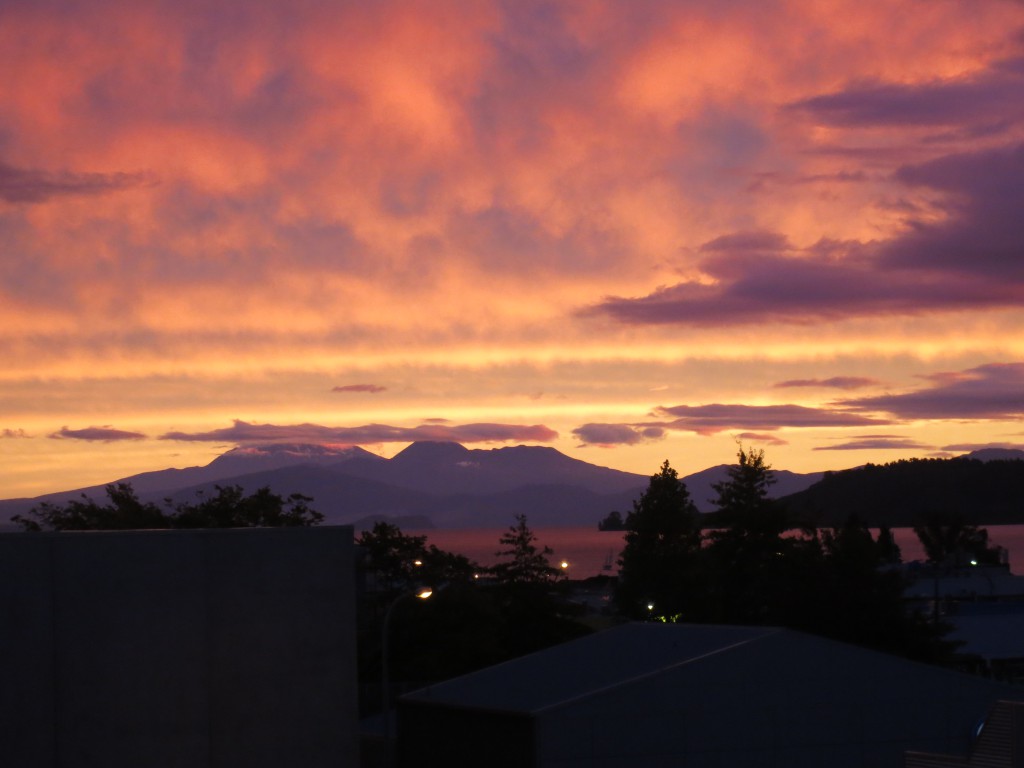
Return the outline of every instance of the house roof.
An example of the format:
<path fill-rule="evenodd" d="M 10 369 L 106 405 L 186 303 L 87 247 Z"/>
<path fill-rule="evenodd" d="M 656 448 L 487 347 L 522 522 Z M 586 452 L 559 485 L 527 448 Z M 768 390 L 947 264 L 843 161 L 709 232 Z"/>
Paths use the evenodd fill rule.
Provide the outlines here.
<path fill-rule="evenodd" d="M 1024 604 L 1016 603 L 994 603 L 962 604 L 958 613 L 946 619 L 954 626 L 947 639 L 963 643 L 957 650 L 963 654 L 973 654 L 988 660 L 1015 660 L 1024 659 Z"/>
<path fill-rule="evenodd" d="M 982 679 L 786 629 L 763 627 L 630 623 L 407 694 L 403 701 L 500 712 L 535 715 L 579 703 L 612 697 L 635 686 L 670 679 L 705 698 L 742 695 L 750 706 L 784 706 L 790 701 L 814 699 L 826 706 L 833 701 L 849 705 L 852 699 L 868 703 L 881 698 L 919 697 L 926 708 L 928 700 L 971 699 L 1024 699 L 1024 690 Z"/>
<path fill-rule="evenodd" d="M 931 600 L 937 592 L 941 597 L 962 600 L 1015 597 L 1024 596 L 1024 576 L 1012 574 L 1005 567 L 980 565 L 975 567 L 966 567 L 944 572 L 940 571 L 933 577 L 929 569 L 923 566 L 907 569 L 916 578 L 904 592 L 904 597 Z"/>

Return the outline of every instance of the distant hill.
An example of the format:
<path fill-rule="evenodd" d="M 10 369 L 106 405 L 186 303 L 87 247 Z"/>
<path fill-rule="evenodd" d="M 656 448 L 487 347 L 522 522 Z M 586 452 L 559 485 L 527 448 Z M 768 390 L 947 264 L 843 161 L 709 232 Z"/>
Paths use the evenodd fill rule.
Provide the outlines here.
<path fill-rule="evenodd" d="M 216 485 L 240 485 L 248 494 L 265 486 L 280 494 L 300 493 L 314 499 L 312 506 L 325 515 L 325 524 L 369 524 L 378 519 L 396 520 L 407 527 L 508 527 L 516 513 L 525 513 L 533 526 L 593 526 L 612 509 L 628 508 L 647 485 L 648 477 L 593 465 L 569 457 L 551 448 L 522 446 L 473 451 L 456 443 L 418 442 L 388 460 L 359 448 L 339 450 L 321 446 L 277 445 L 231 450 L 204 467 L 149 472 L 110 482 L 130 482 L 142 500 L 158 502 L 194 500 L 197 495 L 214 493 Z M 23 514 L 40 502 L 63 503 L 85 494 L 100 501 L 104 496 L 105 486 L 94 486 L 34 498 L 0 501 L 0 518 L 4 523 L 14 514 Z"/>
<path fill-rule="evenodd" d="M 700 471 L 682 478 L 698 511 L 708 513 L 714 510 L 714 500 L 717 496 L 712 486 L 728 479 L 728 471 L 731 466 L 723 464 Z M 773 498 L 779 498 L 804 490 L 820 480 L 824 476 L 823 472 L 801 474 L 783 470 L 772 470 L 775 481 L 769 488 L 769 495 Z"/>
<path fill-rule="evenodd" d="M 1006 452 L 993 453 L 987 450 L 952 459 L 914 459 L 825 473 L 821 481 L 804 490 L 781 498 L 795 518 L 822 526 L 840 525 L 853 513 L 872 526 L 900 527 L 913 525 L 929 512 L 962 513 L 968 522 L 977 525 L 1015 524 L 1024 522 L 1024 459 L 1024 452 L 1016 451 L 1021 457 L 1005 458 Z"/>
<path fill-rule="evenodd" d="M 625 516 L 647 486 L 651 476 L 619 471 L 576 460 L 548 447 L 524 446 L 473 450 L 452 442 L 417 442 L 389 460 L 362 449 L 299 444 L 281 444 L 231 449 L 205 466 L 142 473 L 110 482 L 130 482 L 142 500 L 158 502 L 194 500 L 198 494 L 213 494 L 216 485 L 240 485 L 248 494 L 265 486 L 282 495 L 298 493 L 314 498 L 312 506 L 324 514 L 327 524 L 357 524 L 368 528 L 377 519 L 390 519 L 405 527 L 505 528 L 516 513 L 526 513 L 532 526 L 593 527 L 613 509 Z M 1019 490 L 1024 486 L 1010 458 L 1024 458 L 1024 452 L 988 448 L 971 456 L 993 460 L 952 473 L 943 468 L 962 459 L 897 462 L 898 469 L 871 466 L 842 472 L 800 474 L 777 469 L 770 495 L 783 498 L 800 515 L 830 524 L 843 521 L 854 508 L 866 519 L 892 521 L 887 525 L 906 525 L 918 508 L 942 505 L 978 511 L 985 523 L 1024 522 Z M 104 496 L 103 484 L 26 499 L 0 500 L 0 529 L 15 514 L 23 514 L 41 502 L 64 503 L 85 494 L 100 501 Z M 726 479 L 729 465 L 719 465 L 682 477 L 699 511 L 712 511 L 713 484 Z"/>

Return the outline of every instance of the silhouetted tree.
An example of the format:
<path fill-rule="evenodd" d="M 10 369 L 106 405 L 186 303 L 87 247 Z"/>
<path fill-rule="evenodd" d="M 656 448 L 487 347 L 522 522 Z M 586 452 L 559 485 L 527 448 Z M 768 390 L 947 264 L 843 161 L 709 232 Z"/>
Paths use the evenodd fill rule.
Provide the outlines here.
<path fill-rule="evenodd" d="M 493 582 L 473 578 L 482 569 L 464 557 L 426 545 L 427 536 L 404 535 L 398 527 L 382 521 L 360 534 L 356 541 L 364 555 L 359 568 L 365 577 L 372 577 L 376 589 L 366 590 L 358 608 L 358 643 L 360 676 L 364 682 L 380 680 L 381 623 L 388 606 L 421 584 L 435 587 L 430 600 L 403 600 L 394 613 L 390 627 L 389 664 L 394 681 L 413 680 L 421 682 L 443 679 L 512 658 L 591 631 L 571 618 L 573 607 L 557 594 L 562 572 L 547 561 L 552 550 L 539 546 L 523 515 L 518 515 L 514 526 L 501 536 L 500 543 L 507 548 L 498 554 L 509 559 L 491 569 Z"/>
<path fill-rule="evenodd" d="M 784 510 L 768 498 L 768 490 L 775 480 L 771 467 L 766 463 L 763 450 L 744 450 L 741 444 L 738 450 L 736 464 L 729 467 L 727 471 L 728 479 L 711 485 L 717 495 L 715 502 L 718 523 L 729 530 L 729 535 L 774 540 L 788 527 Z"/>
<path fill-rule="evenodd" d="M 795 590 L 799 588 L 799 571 L 804 562 L 814 558 L 813 548 L 808 550 L 807 540 L 783 536 L 788 527 L 785 510 L 767 497 L 768 489 L 775 480 L 761 450 L 746 450 L 740 445 L 737 463 L 729 468 L 727 480 L 714 484 L 717 523 L 722 527 L 711 531 L 709 552 L 715 571 L 714 581 L 718 594 L 714 602 L 717 612 L 715 620 L 737 623 L 786 623 L 799 608 L 799 599 Z"/>
<path fill-rule="evenodd" d="M 108 503 L 103 506 L 83 493 L 80 500 L 72 500 L 64 504 L 41 503 L 30 510 L 27 517 L 20 515 L 13 516 L 12 521 L 22 526 L 23 530 L 30 531 L 52 530 L 59 531 L 108 530 L 156 529 L 169 527 L 169 520 L 155 504 L 140 501 L 129 483 L 108 484 L 105 489 Z"/>
<path fill-rule="evenodd" d="M 902 555 L 901 550 L 895 540 L 894 536 L 890 527 L 884 525 L 879 527 L 879 532 L 877 540 L 877 546 L 881 560 L 883 564 L 896 564 L 902 562 Z"/>
<path fill-rule="evenodd" d="M 564 574 L 559 568 L 552 566 L 548 558 L 553 554 L 551 548 L 538 546 L 536 537 L 528 525 L 525 514 L 515 515 L 516 522 L 500 537 L 500 544 L 506 548 L 495 554 L 504 559 L 489 569 L 495 581 L 486 588 L 495 600 L 505 624 L 504 645 L 511 658 L 577 637 L 591 630 L 574 620 L 573 616 L 579 613 L 579 608 L 564 598 Z"/>
<path fill-rule="evenodd" d="M 963 514 L 954 512 L 933 511 L 923 516 L 923 520 L 914 526 L 914 530 L 925 549 L 926 556 L 931 564 L 962 566 L 973 560 L 980 563 L 995 564 L 1000 563 L 1000 549 L 989 545 L 987 530 L 967 523 Z"/>
<path fill-rule="evenodd" d="M 193 503 L 183 502 L 176 505 L 166 500 L 167 513 L 153 503 L 140 501 L 130 483 L 118 483 L 106 486 L 107 504 L 100 504 L 83 494 L 82 499 L 60 504 L 43 503 L 31 509 L 28 517 L 17 515 L 11 519 L 27 531 L 117 530 L 185 528 L 284 527 L 316 525 L 323 520 L 323 515 L 307 506 L 312 499 L 295 493 L 285 499 L 264 487 L 247 496 L 240 486 L 217 487 L 217 495 Z"/>
<path fill-rule="evenodd" d="M 802 627 L 811 631 L 855 643 L 877 647 L 888 644 L 881 637 L 893 630 L 895 623 L 901 623 L 905 608 L 902 596 L 904 583 L 899 571 L 886 566 L 883 547 L 873 538 L 870 529 L 855 515 L 851 515 L 844 526 L 820 531 L 822 561 L 807 585 L 816 598 L 808 606 L 801 619 Z"/>
<path fill-rule="evenodd" d="M 390 628 L 389 662 L 393 681 L 430 681 L 466 672 L 507 658 L 501 639 L 504 633 L 503 622 L 492 599 L 476 587 L 473 577 L 480 567 L 464 556 L 444 551 L 427 544 L 427 536 L 404 534 L 399 527 L 380 520 L 368 531 L 364 530 L 355 538 L 359 553 L 357 570 L 363 585 L 357 607 L 357 652 L 359 676 L 374 698 L 381 675 L 382 627 L 387 610 L 403 595 L 410 595 L 425 586 L 433 587 L 434 593 L 429 600 L 403 600 L 394 613 Z M 361 699 L 363 713 L 376 709 L 376 700 Z M 461 637 L 461 642 L 443 645 L 438 638 Z"/>
<path fill-rule="evenodd" d="M 701 580 L 703 565 L 700 561 L 702 538 L 700 517 L 684 484 L 666 459 L 658 473 L 652 476 L 648 486 L 626 518 L 625 546 L 619 560 L 620 574 L 615 597 L 619 611 L 633 618 L 656 616 L 674 619 L 693 620 L 691 613 L 702 597 Z"/>
<path fill-rule="evenodd" d="M 622 517 L 620 512 L 612 510 L 606 517 L 599 521 L 598 528 L 601 531 L 616 531 L 625 530 L 625 522 Z"/>
<path fill-rule="evenodd" d="M 355 540 L 365 554 L 361 567 L 364 572 L 374 574 L 377 592 L 409 591 L 418 586 L 439 587 L 446 583 L 470 581 L 481 568 L 466 557 L 441 550 L 433 545 L 427 545 L 427 536 L 405 535 L 397 526 L 379 520 L 370 531 L 363 531 Z"/>
<path fill-rule="evenodd" d="M 240 485 L 228 486 L 216 486 L 216 495 L 207 498 L 200 493 L 196 502 L 183 502 L 174 506 L 174 511 L 168 516 L 170 527 L 186 529 L 199 528 L 290 527 L 310 527 L 322 522 L 324 515 L 308 506 L 313 498 L 293 493 L 286 498 L 272 492 L 269 487 L 263 487 L 248 496 Z"/>
<path fill-rule="evenodd" d="M 392 667 L 396 674 L 407 679 L 426 681 L 443 680 L 504 661 L 511 657 L 507 644 L 508 626 L 497 602 L 487 590 L 473 583 L 455 582 L 435 592 L 429 600 L 409 603 L 406 621 L 394 622 Z"/>
<path fill-rule="evenodd" d="M 820 535 L 822 558 L 818 568 L 808 572 L 803 584 L 808 601 L 795 627 L 855 644 L 931 662 L 947 661 L 955 646 L 943 640 L 950 627 L 932 621 L 908 605 L 903 596 L 907 583 L 904 573 L 893 561 L 893 549 L 882 530 L 875 540 L 868 527 L 857 515 L 851 515 L 844 526 L 822 531 Z"/>
<path fill-rule="evenodd" d="M 500 538 L 499 543 L 507 548 L 496 553 L 500 557 L 505 559 L 493 566 L 490 570 L 498 584 L 532 585 L 549 586 L 559 581 L 564 575 L 559 568 L 552 566 L 548 558 L 553 552 L 547 545 L 538 549 L 536 536 L 528 526 L 526 516 L 518 513 L 515 517 L 516 522 Z"/>

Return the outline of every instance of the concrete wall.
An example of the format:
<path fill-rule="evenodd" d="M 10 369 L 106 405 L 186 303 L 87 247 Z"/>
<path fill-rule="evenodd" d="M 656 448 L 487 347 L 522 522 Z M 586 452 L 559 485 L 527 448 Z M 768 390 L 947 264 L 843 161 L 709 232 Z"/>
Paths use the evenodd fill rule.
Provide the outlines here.
<path fill-rule="evenodd" d="M 357 765 L 357 728 L 353 545 L 350 527 L 0 535 L 0 763 L 9 768 L 145 767 L 297 766 L 308 767 Z"/>

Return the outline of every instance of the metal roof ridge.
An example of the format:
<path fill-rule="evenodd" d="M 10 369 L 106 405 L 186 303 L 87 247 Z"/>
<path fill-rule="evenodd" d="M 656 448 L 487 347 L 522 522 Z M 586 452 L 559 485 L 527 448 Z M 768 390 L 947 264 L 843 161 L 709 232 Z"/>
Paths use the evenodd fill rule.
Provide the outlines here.
<path fill-rule="evenodd" d="M 696 656 L 692 657 L 622 680 L 570 697 L 560 701 L 542 706 L 530 711 L 532 715 L 544 713 L 607 692 L 648 679 L 662 673 L 694 663 L 784 631 L 781 627 L 767 628 L 764 632 Z"/>

